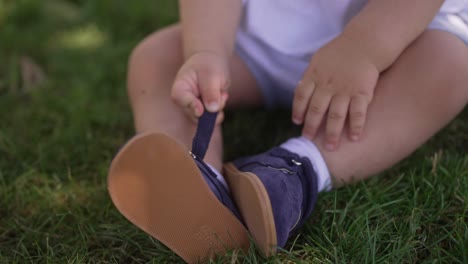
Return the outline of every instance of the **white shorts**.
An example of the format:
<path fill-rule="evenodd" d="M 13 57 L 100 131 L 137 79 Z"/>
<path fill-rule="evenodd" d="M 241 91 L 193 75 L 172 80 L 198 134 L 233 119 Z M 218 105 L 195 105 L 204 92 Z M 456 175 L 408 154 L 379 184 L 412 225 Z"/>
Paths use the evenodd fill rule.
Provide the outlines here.
<path fill-rule="evenodd" d="M 291 33 L 291 29 L 281 25 L 285 22 L 284 14 L 289 11 L 284 9 L 285 1 L 291 4 L 291 0 L 244 0 L 244 15 L 237 35 L 236 52 L 243 60 L 251 71 L 262 90 L 265 102 L 267 107 L 291 107 L 295 88 L 302 77 L 314 53 L 327 42 L 339 34 L 347 21 L 341 20 L 341 24 L 336 22 L 334 27 L 330 26 L 331 22 L 328 15 L 327 27 L 319 25 L 309 30 L 321 33 L 314 40 L 301 39 L 298 35 L 306 35 L 303 31 Z M 468 1 L 462 0 L 454 0 L 464 2 L 466 7 L 456 9 L 452 6 L 448 6 L 440 11 L 427 28 L 447 31 L 457 36 L 468 45 Z M 253 14 L 250 12 L 255 12 L 256 4 L 261 11 L 274 15 L 260 15 L 261 20 L 252 18 Z M 287 20 L 289 26 L 300 25 L 302 21 Z M 350 1 L 357 1 L 356 6 L 362 7 L 366 0 L 346 0 Z M 284 18 L 277 21 L 278 17 L 273 14 L 280 11 Z M 349 13 L 349 7 L 345 10 L 338 10 L 350 18 Z M 295 0 L 295 3 L 310 3 L 310 0 Z M 329 9 L 315 14 L 315 17 L 324 12 L 331 13 Z M 330 0 L 315 0 L 323 6 L 324 1 L 332 1 Z M 360 9 L 355 7 L 353 12 L 357 13 Z M 275 7 L 274 1 L 278 2 L 275 10 L 271 8 Z M 300 43 L 313 43 L 307 46 Z M 301 9 L 296 9 L 290 12 L 297 12 Z M 262 7 L 261 1 L 266 2 Z M 309 14 L 305 14 L 309 17 L 314 17 Z M 272 10 L 264 10 L 268 7 Z"/>

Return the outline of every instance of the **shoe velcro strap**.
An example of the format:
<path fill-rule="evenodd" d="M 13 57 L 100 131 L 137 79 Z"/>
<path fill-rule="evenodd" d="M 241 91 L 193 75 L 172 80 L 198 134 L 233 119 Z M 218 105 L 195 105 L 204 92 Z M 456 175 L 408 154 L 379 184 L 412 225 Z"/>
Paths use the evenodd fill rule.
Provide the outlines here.
<path fill-rule="evenodd" d="M 203 160 L 209 145 L 216 121 L 217 113 L 212 113 L 205 110 L 203 114 L 199 119 L 197 128 L 192 144 L 192 154 L 196 156 L 198 160 Z"/>

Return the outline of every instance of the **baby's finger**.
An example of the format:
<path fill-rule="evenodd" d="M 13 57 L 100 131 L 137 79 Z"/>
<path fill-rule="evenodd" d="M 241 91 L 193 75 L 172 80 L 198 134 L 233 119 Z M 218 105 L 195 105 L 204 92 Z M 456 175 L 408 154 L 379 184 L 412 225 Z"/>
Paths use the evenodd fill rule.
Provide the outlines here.
<path fill-rule="evenodd" d="M 349 124 L 350 128 L 349 131 L 351 140 L 356 141 L 360 138 L 363 132 L 364 127 L 366 120 L 368 105 L 368 101 L 365 97 L 361 96 L 356 96 L 351 99 L 349 114 Z"/>
<path fill-rule="evenodd" d="M 186 81 L 182 80 L 176 80 L 171 91 L 171 97 L 174 102 L 181 107 L 187 112 L 197 117 L 201 116 L 203 112 L 203 106 L 198 98 L 194 94 L 190 86 Z"/>
<path fill-rule="evenodd" d="M 334 96 L 331 101 L 326 125 L 325 136 L 325 148 L 331 151 L 337 149 L 341 136 L 344 125 L 346 119 L 350 101 L 349 97 L 339 96 Z"/>
<path fill-rule="evenodd" d="M 206 108 L 210 112 L 218 112 L 221 108 L 221 90 L 225 88 L 225 83 L 223 79 L 220 75 L 212 74 L 207 74 L 203 76 L 199 76 L 199 83 L 201 94 L 202 100 Z"/>
<path fill-rule="evenodd" d="M 309 103 L 307 112 L 305 118 L 305 122 L 303 130 L 303 136 L 311 140 L 314 139 L 318 129 L 319 129 L 321 123 L 324 115 L 328 108 L 331 99 L 331 95 L 329 95 L 317 89 L 312 96 Z"/>
<path fill-rule="evenodd" d="M 314 91 L 315 87 L 315 83 L 312 81 L 308 82 L 304 81 L 300 81 L 295 91 L 294 96 L 292 114 L 292 121 L 297 125 L 301 125 L 304 121 L 305 114 L 310 100 L 310 98 Z"/>

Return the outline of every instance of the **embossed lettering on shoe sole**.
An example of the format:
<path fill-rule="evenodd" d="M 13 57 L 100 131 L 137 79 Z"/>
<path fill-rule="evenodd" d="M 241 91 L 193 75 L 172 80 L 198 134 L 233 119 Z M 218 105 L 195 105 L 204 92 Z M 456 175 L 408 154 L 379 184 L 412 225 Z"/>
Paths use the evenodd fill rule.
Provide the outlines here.
<path fill-rule="evenodd" d="M 199 229 L 195 231 L 195 236 L 201 241 L 205 243 L 210 249 L 214 249 L 217 250 L 221 248 L 222 248 L 222 244 L 220 240 L 218 239 L 215 231 L 209 227 L 205 225 L 204 225 L 197 228 Z"/>

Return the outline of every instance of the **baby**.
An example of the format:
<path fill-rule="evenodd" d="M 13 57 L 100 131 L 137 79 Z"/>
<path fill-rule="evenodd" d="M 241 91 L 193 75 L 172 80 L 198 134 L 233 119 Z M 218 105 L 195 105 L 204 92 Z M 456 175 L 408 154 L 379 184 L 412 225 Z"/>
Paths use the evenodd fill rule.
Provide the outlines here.
<path fill-rule="evenodd" d="M 265 255 L 270 255 L 287 242 L 288 237 L 304 223 L 312 212 L 319 192 L 364 179 L 388 168 L 407 156 L 443 127 L 464 108 L 468 100 L 468 0 L 391 0 L 222 0 L 179 0 L 181 23 L 163 29 L 149 36 L 137 46 L 130 57 L 128 75 L 128 90 L 138 134 L 124 146 L 114 160 L 109 173 L 109 191 L 116 206 L 129 220 L 166 245 L 188 262 L 203 261 L 232 249 L 247 250 L 250 245 L 249 234 Z M 292 108 L 292 123 L 303 126 L 302 135 L 258 155 L 242 158 L 223 166 L 221 128 L 224 108 L 259 106 Z"/>

